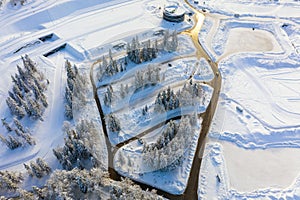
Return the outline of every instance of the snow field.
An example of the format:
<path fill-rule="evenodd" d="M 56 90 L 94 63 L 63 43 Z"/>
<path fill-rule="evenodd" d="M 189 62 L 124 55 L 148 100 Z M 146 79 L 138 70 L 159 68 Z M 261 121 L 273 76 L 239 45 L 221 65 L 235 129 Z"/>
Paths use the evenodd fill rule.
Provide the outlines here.
<path fill-rule="evenodd" d="M 238 147 L 233 144 L 226 142 L 222 142 L 224 156 L 229 177 L 230 183 L 231 188 L 236 190 L 240 192 L 250 192 L 258 190 L 266 189 L 270 187 L 272 188 L 283 189 L 287 188 L 293 184 L 296 176 L 297 177 L 300 175 L 299 171 L 300 165 L 300 148 L 281 148 L 262 150 L 261 149 L 255 150 L 248 150 L 242 149 Z M 244 181 L 240 181 L 241 178 Z"/>
<path fill-rule="evenodd" d="M 237 103 L 242 105 L 246 109 L 254 116 L 260 119 L 261 123 L 267 127 L 276 128 L 290 128 L 299 126 L 300 109 L 299 105 L 299 94 L 298 90 L 299 80 L 299 66 L 294 60 L 274 61 L 274 58 L 263 58 L 259 56 L 247 57 L 233 57 L 220 64 L 221 72 L 228 74 L 224 79 L 224 94 L 230 99 L 234 99 Z M 264 112 L 264 108 L 268 110 L 268 112 Z M 256 91 L 255 93 L 248 91 Z M 237 85 L 234 83 L 240 83 Z"/>
<path fill-rule="evenodd" d="M 296 2 L 288 1 L 282 2 L 250 1 L 229 1 L 224 2 L 220 1 L 206 1 L 204 5 L 199 2 L 199 8 L 208 8 L 209 12 L 199 36 L 199 41 L 209 53 L 219 64 L 219 68 L 222 75 L 222 89 L 219 102 L 209 134 L 209 140 L 206 146 L 199 179 L 198 199 L 300 199 L 299 184 L 299 168 L 298 157 L 300 145 L 299 108 L 299 57 L 298 46 L 299 24 L 295 23 L 299 6 Z"/>
<path fill-rule="evenodd" d="M 299 199 L 300 195 L 299 184 L 299 164 L 295 156 L 299 154 L 298 149 L 279 149 L 257 150 L 246 150 L 239 148 L 234 145 L 227 142 L 217 143 L 213 141 L 209 141 L 206 146 L 201 169 L 202 174 L 199 178 L 198 199 L 205 199 L 217 198 L 222 199 L 263 199 Z M 271 184 L 275 187 L 270 187 Z"/>
<path fill-rule="evenodd" d="M 194 3 L 194 0 L 189 0 L 189 2 L 199 10 L 204 9 L 208 11 L 206 12 L 228 16 L 232 16 L 237 13 L 239 17 L 248 17 L 273 18 L 295 18 L 299 17 L 299 13 L 300 7 L 299 2 L 291 0 L 283 1 L 267 1 L 269 0 L 262 1 L 258 0 L 252 1 L 246 1 L 242 0 L 238 1 L 234 0 L 211 0 L 201 1 L 197 4 Z"/>
<path fill-rule="evenodd" d="M 278 52 L 281 53 L 281 49 L 277 42 L 279 34 L 276 33 L 275 25 L 271 23 L 250 21 L 245 21 L 232 19 L 220 20 L 219 28 L 215 34 L 212 42 L 212 46 L 215 53 L 219 56 L 223 54 L 227 55 L 232 54 L 236 52 L 266 52 L 268 51 L 274 53 Z"/>

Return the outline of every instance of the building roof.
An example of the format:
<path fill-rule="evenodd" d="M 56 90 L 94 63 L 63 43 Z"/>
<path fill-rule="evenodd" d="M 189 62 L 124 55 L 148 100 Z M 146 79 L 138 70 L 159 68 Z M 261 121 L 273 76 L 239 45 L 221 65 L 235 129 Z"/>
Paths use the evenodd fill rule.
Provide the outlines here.
<path fill-rule="evenodd" d="M 174 4 L 169 5 L 165 6 L 164 10 L 164 14 L 168 15 L 169 16 L 181 16 L 185 14 L 185 10 L 179 6 Z"/>

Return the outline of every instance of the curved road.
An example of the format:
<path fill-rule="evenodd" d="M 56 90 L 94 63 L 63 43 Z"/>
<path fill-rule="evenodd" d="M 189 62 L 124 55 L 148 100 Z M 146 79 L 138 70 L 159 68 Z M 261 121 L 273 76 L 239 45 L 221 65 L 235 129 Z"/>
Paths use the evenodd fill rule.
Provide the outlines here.
<path fill-rule="evenodd" d="M 215 75 L 213 81 L 206 83 L 214 88 L 212 98 L 208 107 L 206 111 L 202 116 L 203 120 L 202 124 L 202 128 L 198 142 L 197 148 L 195 154 L 190 175 L 187 186 L 182 199 L 198 199 L 197 190 L 198 192 L 198 183 L 201 164 L 204 151 L 205 139 L 209 131 L 210 125 L 216 109 L 219 97 L 221 86 L 222 80 L 221 75 L 219 72 L 217 63 L 213 62 L 212 61 L 208 54 L 203 48 L 199 42 L 198 37 L 201 28 L 204 20 L 204 15 L 197 10 L 186 0 L 185 0 L 186 4 L 190 6 L 190 7 L 195 13 L 195 26 L 191 29 L 183 32 L 183 34 L 186 34 L 190 36 L 194 44 L 197 49 L 197 56 L 199 59 L 202 57 L 206 59 L 210 65 Z"/>
<path fill-rule="evenodd" d="M 199 43 L 198 39 L 198 35 L 202 26 L 204 19 L 204 15 L 197 10 L 186 0 L 185 0 L 186 4 L 194 11 L 195 15 L 194 14 L 195 25 L 190 29 L 181 33 L 181 34 L 185 34 L 190 36 L 194 44 L 197 49 L 196 55 L 198 59 L 203 58 L 207 60 L 211 67 L 215 76 L 213 80 L 206 83 L 214 88 L 212 98 L 208 107 L 205 113 L 201 114 L 202 119 L 203 117 L 202 127 L 198 141 L 198 143 L 193 162 L 186 190 L 183 195 L 173 195 L 158 189 L 145 184 L 140 183 L 135 181 L 134 182 L 140 185 L 144 189 L 148 188 L 151 189 L 156 189 L 157 193 L 167 198 L 174 199 L 185 199 L 189 200 L 194 199 L 198 199 L 197 190 L 198 192 L 198 182 L 199 176 L 203 153 L 203 148 L 205 144 L 205 139 L 209 130 L 211 122 L 215 112 L 218 101 L 220 91 L 221 87 L 221 75 L 219 74 L 218 67 L 217 63 L 210 61 L 212 60 L 207 53 Z M 113 165 L 113 157 L 116 150 L 112 146 L 109 140 L 107 131 L 106 126 L 105 118 L 100 101 L 97 94 L 97 88 L 94 81 L 93 77 L 93 73 L 94 65 L 98 62 L 95 62 L 91 67 L 90 76 L 91 82 L 93 86 L 94 96 L 99 112 L 102 122 L 102 126 L 105 137 L 107 147 L 108 151 L 108 162 L 110 177 L 115 180 L 120 180 L 121 176 L 114 170 Z M 120 144 L 115 148 L 119 148 L 130 142 L 139 138 L 140 137 L 136 137 L 127 141 L 124 141 L 120 146 Z"/>

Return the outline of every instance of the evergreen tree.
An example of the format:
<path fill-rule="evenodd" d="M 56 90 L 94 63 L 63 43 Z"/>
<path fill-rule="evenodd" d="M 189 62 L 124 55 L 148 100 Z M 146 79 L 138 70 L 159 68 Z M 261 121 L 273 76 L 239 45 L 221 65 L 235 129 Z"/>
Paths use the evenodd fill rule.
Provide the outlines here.
<path fill-rule="evenodd" d="M 6 118 L 2 118 L 1 121 L 2 121 L 2 125 L 3 125 L 9 133 L 10 131 L 11 133 L 12 129 L 8 123 L 6 122 Z"/>
<path fill-rule="evenodd" d="M 45 108 L 48 107 L 48 104 L 46 96 L 42 93 L 41 94 L 40 99 L 42 103 Z"/>
<path fill-rule="evenodd" d="M 25 73 L 19 65 L 17 65 L 17 67 L 20 79 L 24 81 L 26 81 L 27 77 Z"/>
<path fill-rule="evenodd" d="M 120 96 L 122 99 L 125 98 L 126 94 L 126 92 L 123 84 L 121 84 L 120 89 Z"/>
<path fill-rule="evenodd" d="M 36 66 L 37 64 L 32 60 L 31 59 L 27 54 L 26 54 L 24 58 L 25 58 L 25 61 L 30 68 L 33 72 L 37 72 Z M 23 58 L 22 59 L 23 61 Z M 24 65 L 25 67 L 25 64 Z"/>
<path fill-rule="evenodd" d="M 73 117 L 72 107 L 69 106 L 71 105 L 66 104 L 65 107 L 65 114 L 66 118 L 70 120 L 74 118 Z"/>
<path fill-rule="evenodd" d="M 22 174 L 18 172 L 6 171 L 0 171 L 0 192 L 5 194 L 6 193 L 12 192 L 16 192 L 16 191 L 19 187 L 19 185 L 24 179 Z M 7 198 L 2 198 L 5 199 Z"/>
<path fill-rule="evenodd" d="M 30 167 L 34 176 L 38 177 L 36 178 L 41 178 L 43 175 L 42 170 L 37 164 L 32 161 L 30 163 Z"/>
<path fill-rule="evenodd" d="M 106 116 L 106 118 L 109 130 L 112 132 L 120 132 L 121 129 L 120 122 L 115 116 L 114 114 L 110 114 Z"/>
<path fill-rule="evenodd" d="M 43 121 L 42 117 L 42 113 L 41 106 L 37 101 L 33 100 L 29 97 L 28 99 L 27 97 L 28 107 L 29 109 L 32 117 L 34 118 L 32 119 L 39 119 Z"/>
<path fill-rule="evenodd" d="M 27 132 L 26 131 L 25 129 L 18 119 L 14 118 L 14 123 L 19 130 L 23 133 Z"/>
<path fill-rule="evenodd" d="M 65 96 L 66 102 L 71 108 L 72 103 L 72 99 L 73 95 L 71 90 L 70 90 L 68 86 L 67 85 L 65 92 Z"/>
<path fill-rule="evenodd" d="M 12 150 L 22 146 L 22 144 L 17 138 L 10 135 L 9 135 L 7 140 L 6 145 Z"/>
<path fill-rule="evenodd" d="M 112 91 L 111 87 L 107 87 L 107 90 L 105 94 L 104 95 L 104 103 L 106 106 L 110 106 L 112 102 L 113 95 L 113 91 Z"/>
<path fill-rule="evenodd" d="M 18 103 L 18 101 L 14 94 L 12 92 L 8 91 L 9 97 L 10 97 Z"/>
<path fill-rule="evenodd" d="M 18 96 L 23 97 L 23 95 L 20 88 L 19 88 L 17 84 L 14 84 L 13 87 L 13 91 L 15 95 L 20 95 Z"/>
<path fill-rule="evenodd" d="M 25 112 L 24 112 L 23 108 L 18 105 L 15 100 L 14 101 L 11 97 L 7 97 L 6 102 L 12 114 L 17 116 L 17 117 L 21 119 L 22 118 L 25 116 Z"/>
<path fill-rule="evenodd" d="M 65 66 L 67 70 L 67 75 L 68 79 L 74 79 L 75 78 L 75 74 L 72 68 L 72 67 L 71 63 L 67 60 L 66 59 Z"/>

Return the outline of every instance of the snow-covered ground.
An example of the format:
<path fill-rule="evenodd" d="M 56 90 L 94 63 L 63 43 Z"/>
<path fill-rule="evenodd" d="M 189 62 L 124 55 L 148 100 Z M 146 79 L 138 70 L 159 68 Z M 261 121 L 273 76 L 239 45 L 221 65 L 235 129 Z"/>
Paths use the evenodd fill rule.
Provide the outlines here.
<path fill-rule="evenodd" d="M 280 18 L 295 18 L 299 17 L 299 12 L 300 6 L 298 1 L 290 0 L 281 1 L 273 0 L 275 1 L 265 0 L 213 0 L 199 1 L 189 0 L 191 4 L 200 10 L 204 9 L 207 12 L 219 14 L 223 15 L 232 16 L 236 14 L 240 17 L 252 17 L 271 18 L 275 19 L 279 17 Z M 198 2 L 200 3 L 193 3 Z"/>
<path fill-rule="evenodd" d="M 55 42 L 47 43 L 44 48 L 50 49 L 59 44 L 68 43 L 72 48 L 70 51 L 92 59 L 95 59 L 99 52 L 94 50 L 99 47 L 139 33 L 145 33 L 150 30 L 161 28 L 167 28 L 177 30 L 181 30 L 192 26 L 191 22 L 186 21 L 179 24 L 162 21 L 162 8 L 166 1 L 159 1 L 155 2 L 147 0 L 139 1 L 130 1 L 126 0 L 118 1 L 100 1 L 93 0 L 86 2 L 76 0 L 72 1 L 55 1 L 51 4 L 45 3 L 38 5 L 30 12 L 29 12 L 31 5 L 29 4 L 19 10 L 20 14 L 14 17 L 12 10 L 5 10 L 5 14 L 1 20 L 2 28 L 2 33 L 0 37 L 1 51 L 6 54 L 11 53 L 23 46 L 36 40 L 40 37 L 54 32 L 60 38 Z M 5 59 L 3 55 L 0 55 L 1 58 Z M 23 16 L 19 16 L 23 13 Z"/>
<path fill-rule="evenodd" d="M 162 79 L 160 83 L 143 89 L 136 90 L 134 83 L 134 72 L 138 70 L 145 69 L 149 64 L 138 66 L 138 69 L 133 69 L 123 74 L 119 81 L 114 78 L 109 79 L 115 83 L 110 85 L 114 92 L 112 104 L 109 107 L 105 106 L 103 98 L 106 91 L 107 91 L 107 87 L 101 87 L 98 91 L 98 95 L 102 105 L 105 114 L 113 113 L 119 119 L 122 130 L 118 133 L 113 133 L 109 134 L 109 138 L 112 144 L 115 145 L 131 138 L 167 120 L 183 114 L 188 114 L 192 112 L 204 113 L 210 101 L 213 90 L 213 88 L 205 84 L 201 84 L 201 82 L 210 81 L 214 76 L 210 67 L 206 61 L 202 59 L 199 61 L 193 57 L 192 58 L 176 59 L 164 64 L 155 63 L 151 63 L 152 66 L 158 65 L 159 66 Z M 203 94 L 196 106 L 186 107 L 181 107 L 167 113 L 159 113 L 154 112 L 155 102 L 158 93 L 165 90 L 169 87 L 174 89 L 174 93 L 181 89 L 190 77 L 194 77 L 195 83 L 199 82 L 203 90 Z M 129 91 L 125 98 L 120 98 L 120 90 L 121 84 L 128 85 Z M 148 110 L 147 115 L 142 115 L 142 110 L 147 104 Z M 156 59 L 153 61 L 162 60 L 164 57 Z M 101 86 L 104 83 L 99 82 Z M 170 57 L 167 53 L 165 56 Z"/>
<path fill-rule="evenodd" d="M 210 86 L 202 84 L 203 91 L 203 95 L 195 106 L 183 106 L 177 109 L 163 113 L 156 113 L 154 110 L 155 104 L 155 99 L 157 95 L 162 89 L 166 90 L 168 87 L 161 88 L 160 90 L 156 89 L 153 96 L 148 96 L 149 90 L 142 91 L 140 94 L 136 94 L 144 100 L 139 99 L 135 102 L 120 102 L 116 104 L 124 106 L 119 110 L 113 113 L 119 119 L 122 130 L 118 133 L 110 133 L 109 138 L 112 144 L 115 145 L 131 138 L 157 125 L 175 117 L 186 114 L 190 114 L 194 112 L 199 114 L 204 113 L 208 106 L 212 95 L 213 90 Z M 148 113 L 145 115 L 142 114 L 142 109 L 147 105 L 148 109 Z M 182 89 L 182 87 L 173 88 L 176 93 L 178 89 Z"/>
<path fill-rule="evenodd" d="M 36 140 L 37 145 L 22 148 L 11 151 L 4 144 L 0 142 L 0 170 L 10 170 L 25 171 L 22 163 L 28 163 L 39 157 L 43 157 L 53 170 L 62 168 L 53 154 L 52 149 L 63 145 L 65 136 L 61 130 L 65 120 L 64 111 L 66 78 L 65 59 L 78 66 L 80 72 L 84 72 L 88 75 L 93 62 L 112 48 L 114 53 L 121 53 L 113 47 L 120 41 L 125 42 L 129 41 L 137 34 L 141 41 L 145 38 L 153 39 L 161 29 L 167 29 L 181 31 L 193 26 L 193 22 L 188 15 L 183 23 L 172 23 L 162 20 L 163 6 L 171 1 L 165 0 L 157 0 L 153 1 L 147 0 L 125 0 L 99 1 L 95 0 L 85 1 L 76 0 L 46 1 L 30 0 L 23 6 L 12 7 L 9 3 L 0 8 L 0 24 L 2 28 L 0 32 L 0 96 L 0 111 L 1 117 L 10 117 L 5 101 L 8 90 L 11 90 L 12 84 L 10 76 L 16 72 L 16 64 L 21 64 L 20 55 L 28 54 L 38 64 L 38 68 L 43 71 L 50 84 L 46 93 L 49 105 L 44 114 L 44 121 L 38 121 L 33 123 L 29 120 L 23 120 L 25 125 L 32 129 L 32 135 Z M 207 68 L 208 64 L 201 61 L 202 66 L 194 64 L 198 61 L 191 56 L 196 53 L 193 44 L 187 36 L 179 36 L 180 47 L 177 52 L 168 54 L 156 59 L 157 64 L 168 61 L 172 67 L 165 63 L 161 68 L 165 78 L 165 84 L 171 85 L 176 83 L 179 79 L 186 80 L 196 72 L 198 74 L 203 72 L 205 76 L 198 76 L 194 79 L 202 82 L 211 80 L 213 76 L 211 70 Z M 101 124 L 101 120 L 93 97 L 92 86 L 88 84 L 89 91 L 86 98 L 88 104 L 81 109 L 79 113 L 74 113 L 74 120 L 70 121 L 72 126 L 82 119 L 90 120 L 95 123 L 99 132 L 98 140 L 93 141 L 97 150 L 96 155 L 106 169 L 108 164 L 107 150 Z M 184 162 L 184 167 L 177 170 L 180 177 L 177 183 L 175 175 L 169 190 L 178 193 L 184 190 L 193 158 L 199 132 L 200 123 L 195 132 L 192 148 L 187 151 L 188 162 Z M 22 188 L 31 189 L 32 185 L 42 186 L 45 181 L 26 177 Z M 205 101 L 199 106 L 200 112 L 204 111 L 211 97 L 212 88 L 204 84 L 204 88 L 207 93 Z M 124 79 L 134 73 L 134 69 L 126 74 L 119 75 Z M 6 135 L 5 127 L 0 127 L 0 133 Z M 58 48 L 63 48 L 54 54 L 47 54 Z M 189 11 L 188 7 L 184 6 L 185 11 Z M 165 180 L 159 187 L 164 187 Z M 116 81 L 121 77 L 115 77 Z M 171 174 L 166 174 L 166 178 Z"/>
<path fill-rule="evenodd" d="M 202 163 L 199 181 L 199 199 L 300 199 L 300 165 L 299 161 L 300 137 L 300 61 L 299 57 L 300 47 L 300 2 L 293 0 L 280 1 L 258 0 L 205 0 L 195 4 L 193 0 L 189 0 L 197 9 L 206 11 L 206 18 L 199 37 L 199 41 L 211 56 L 212 60 L 218 62 L 223 81 L 222 89 L 218 106 L 211 128 Z M 22 165 L 42 156 L 54 170 L 60 167 L 51 150 L 63 144 L 63 135 L 61 129 L 64 119 L 64 90 L 66 82 L 65 59 L 69 59 L 73 63 L 78 65 L 80 69 L 88 74 L 91 64 L 118 41 L 129 41 L 136 34 L 141 38 L 155 38 L 155 32 L 164 29 L 182 30 L 193 25 L 188 16 L 184 22 L 179 24 L 162 21 L 162 9 L 168 0 L 91 0 L 87 1 L 73 0 L 51 0 L 45 1 L 29 0 L 25 6 L 12 7 L 8 4 L 0 8 L 0 117 L 11 119 L 5 100 L 12 85 L 10 76 L 17 72 L 16 64 L 21 64 L 20 56 L 27 54 L 38 63 L 38 68 L 43 71 L 50 84 L 46 93 L 49 105 L 44 114 L 44 121 L 23 120 L 24 124 L 30 128 L 37 144 L 11 151 L 4 144 L 0 142 L 0 170 L 12 170 L 25 171 Z M 194 58 L 178 59 L 182 56 L 192 55 L 195 51 L 191 42 L 185 37 L 181 37 L 179 41 L 187 45 L 175 54 L 171 54 L 156 62 L 161 63 L 175 57 L 178 60 L 173 60 L 161 66 L 167 84 L 172 85 L 176 81 L 185 79 L 193 72 L 193 80 L 209 82 L 214 77 L 205 60 L 200 60 L 198 65 L 189 68 L 188 63 L 196 63 Z M 182 193 L 185 188 L 196 144 L 193 143 L 182 165 L 173 171 L 138 174 L 138 161 L 134 162 L 136 168 L 129 169 L 126 165 L 118 166 L 120 172 L 137 180 L 176 194 Z M 90 89 L 87 105 L 80 116 L 75 114 L 75 122 L 83 117 L 97 123 L 100 133 L 98 148 L 103 164 L 107 165 L 107 154 L 98 112 Z M 121 79 L 129 81 L 134 72 L 134 68 L 109 81 Z M 60 46 L 66 45 L 65 49 L 47 57 L 42 56 Z M 44 183 L 25 180 L 25 188 Z M 138 148 L 138 144 L 134 142 L 123 147 L 122 149 Z M 5 128 L 0 125 L 0 134 L 7 135 Z M 52 38 L 43 41 L 43 37 L 53 33 Z M 125 125 L 130 115 L 121 119 Z M 196 142 L 199 132 L 196 130 L 194 137 Z M 187 5 L 183 5 L 187 12 L 191 11 Z"/>
<path fill-rule="evenodd" d="M 300 65 L 299 52 L 299 21 L 300 4 L 295 1 L 276 2 L 264 1 L 228 1 L 205 1 L 205 5 L 199 2 L 198 7 L 206 9 L 210 12 L 206 18 L 199 37 L 200 42 L 218 64 L 222 77 L 222 88 L 218 105 L 211 127 L 203 158 L 199 180 L 198 199 L 211 199 L 215 198 L 224 199 L 300 199 L 299 183 L 300 165 L 299 161 L 300 141 L 300 109 L 299 104 L 300 88 L 299 69 Z"/>
<path fill-rule="evenodd" d="M 64 101 L 66 78 L 66 72 L 64 66 L 65 60 L 69 59 L 73 64 L 77 64 L 81 70 L 88 73 L 93 60 L 98 58 L 95 49 L 123 38 L 131 38 L 137 33 L 142 34 L 148 31 L 151 35 L 154 29 L 160 30 L 165 28 L 181 30 L 192 26 L 192 22 L 186 21 L 180 24 L 175 24 L 162 21 L 162 10 L 158 8 L 163 6 L 166 1 L 130 1 L 126 0 L 118 1 L 98 1 L 94 0 L 86 1 L 73 0 L 51 1 L 39 1 L 33 0 L 28 2 L 23 6 L 12 7 L 9 3 L 0 9 L 0 22 L 1 26 L 0 37 L 0 70 L 1 74 L 0 83 L 0 110 L 1 118 L 10 116 L 5 100 L 8 95 L 6 91 L 11 90 L 12 83 L 10 76 L 16 72 L 16 65 L 21 63 L 20 56 L 26 54 L 38 63 L 39 68 L 43 71 L 51 83 L 46 94 L 48 98 L 49 106 L 44 114 L 44 122 L 38 121 L 32 124 L 28 121 L 27 125 L 32 129 L 33 136 L 38 145 L 12 151 L 7 149 L 3 143 L 0 144 L 0 170 L 9 169 L 23 170 L 23 163 L 41 157 L 45 158 L 52 168 L 57 168 L 58 164 L 53 155 L 52 149 L 63 144 L 63 135 L 61 129 L 64 119 Z M 88 98 L 88 105 L 83 114 L 75 119 L 82 117 L 89 118 L 100 125 L 99 114 L 91 95 Z M 42 55 L 64 44 L 68 44 L 65 49 L 47 58 Z M 106 150 L 103 137 L 100 144 L 103 153 L 104 165 L 106 165 Z M 53 33 L 53 37 L 44 41 L 40 38 Z M 0 132 L 6 134 L 5 129 L 1 125 Z M 194 49 L 188 47 L 192 53 Z"/>
<path fill-rule="evenodd" d="M 62 123 L 64 118 L 63 113 L 59 112 L 63 109 L 63 98 L 64 92 L 62 87 L 63 85 L 63 80 L 60 75 L 55 76 L 56 73 L 59 74 L 63 72 L 64 66 L 63 68 L 64 63 L 61 63 L 61 65 L 57 65 L 61 60 L 61 56 L 57 55 L 57 60 L 53 62 L 50 60 L 41 56 L 41 57 L 32 58 L 39 64 L 38 69 L 42 71 L 50 82 L 51 83 L 48 90 L 46 92 L 48 99 L 49 106 L 46 110 L 44 114 L 44 121 L 34 121 L 27 119 L 23 120 L 24 125 L 31 129 L 33 136 L 36 140 L 37 145 L 28 147 L 25 147 L 25 149 L 20 149 L 13 151 L 9 150 L 2 142 L 0 145 L 2 146 L 1 151 L 1 165 L 0 169 L 6 169 L 18 165 L 19 170 L 24 168 L 19 166 L 36 157 L 54 157 L 52 153 L 51 147 L 57 144 L 58 145 L 63 142 L 61 135 L 61 129 Z M 4 97 L 0 99 L 2 99 L 1 108 L 1 115 L 4 119 L 4 117 L 10 118 L 10 113 L 5 102 L 7 91 Z M 10 80 L 10 76 L 7 76 L 0 80 L 8 82 L 1 84 L 4 86 L 9 85 Z M 1 126 L 1 133 L 6 133 L 5 128 Z M 16 68 L 15 66 L 11 66 L 11 68 Z M 45 144 L 45 140 L 47 143 Z"/>

